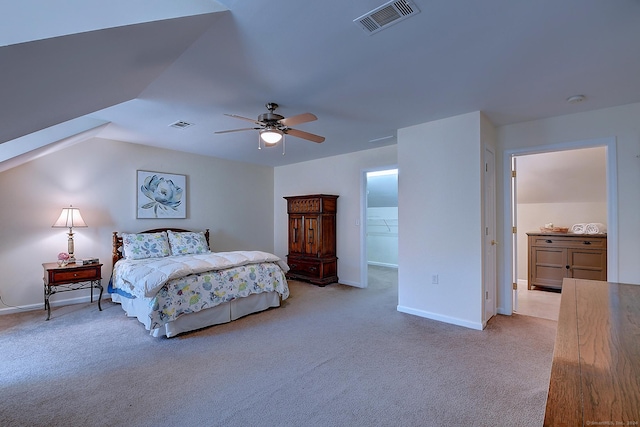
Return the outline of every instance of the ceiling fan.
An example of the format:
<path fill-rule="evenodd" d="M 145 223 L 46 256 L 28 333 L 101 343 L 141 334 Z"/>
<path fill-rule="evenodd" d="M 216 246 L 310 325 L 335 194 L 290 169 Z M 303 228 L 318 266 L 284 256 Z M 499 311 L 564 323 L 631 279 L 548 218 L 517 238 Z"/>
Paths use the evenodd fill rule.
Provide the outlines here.
<path fill-rule="evenodd" d="M 245 128 L 221 131 L 214 132 L 217 134 L 253 130 L 259 130 L 259 143 L 258 148 L 261 150 L 260 139 L 267 145 L 275 145 L 283 139 L 284 135 L 289 135 L 308 140 L 313 142 L 320 143 L 324 142 L 324 137 L 307 132 L 291 128 L 296 125 L 317 120 L 317 117 L 311 113 L 304 113 L 286 118 L 283 116 L 274 112 L 278 108 L 278 104 L 274 103 L 266 103 L 267 112 L 259 115 L 257 120 L 252 119 L 232 114 L 225 114 L 225 115 L 254 123 L 257 126 Z"/>

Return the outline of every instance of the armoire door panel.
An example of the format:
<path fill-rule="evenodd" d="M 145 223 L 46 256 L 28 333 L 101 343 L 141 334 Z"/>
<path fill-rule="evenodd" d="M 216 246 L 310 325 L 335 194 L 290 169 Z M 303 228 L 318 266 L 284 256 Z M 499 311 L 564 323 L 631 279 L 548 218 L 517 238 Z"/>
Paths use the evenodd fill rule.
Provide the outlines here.
<path fill-rule="evenodd" d="M 317 217 L 305 217 L 305 248 L 304 252 L 308 255 L 317 256 L 319 251 L 317 250 L 320 246 L 320 240 L 322 236 Z"/>
<path fill-rule="evenodd" d="M 291 215 L 289 219 L 289 253 L 297 253 L 301 254 L 304 253 L 304 231 L 305 229 L 303 217 L 300 215 Z"/>

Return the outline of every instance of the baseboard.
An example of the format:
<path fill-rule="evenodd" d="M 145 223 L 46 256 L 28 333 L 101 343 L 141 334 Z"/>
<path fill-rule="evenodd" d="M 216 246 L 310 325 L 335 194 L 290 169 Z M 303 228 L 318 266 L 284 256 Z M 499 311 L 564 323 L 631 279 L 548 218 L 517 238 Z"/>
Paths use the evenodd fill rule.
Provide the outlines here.
<path fill-rule="evenodd" d="M 425 318 L 468 328 L 473 329 L 479 330 L 483 330 L 483 326 L 482 322 L 472 322 L 465 320 L 452 317 L 429 312 L 423 310 L 419 310 L 399 305 L 397 307 L 397 311 Z"/>
<path fill-rule="evenodd" d="M 10 314 L 28 311 L 42 310 L 44 313 L 44 302 L 32 304 L 21 306 L 14 306 L 0 309 L 0 315 Z M 83 296 L 74 298 L 54 300 L 50 298 L 50 305 L 52 308 L 60 306 L 85 303 L 90 302 L 91 298 L 89 294 L 88 296 Z M 110 300 L 109 294 L 105 292 L 102 297 L 102 301 Z M 94 294 L 93 303 L 97 302 L 98 295 Z"/>
<path fill-rule="evenodd" d="M 372 266 L 376 266 L 390 268 L 398 269 L 398 265 L 396 264 L 384 263 L 380 262 L 368 261 L 367 264 Z"/>

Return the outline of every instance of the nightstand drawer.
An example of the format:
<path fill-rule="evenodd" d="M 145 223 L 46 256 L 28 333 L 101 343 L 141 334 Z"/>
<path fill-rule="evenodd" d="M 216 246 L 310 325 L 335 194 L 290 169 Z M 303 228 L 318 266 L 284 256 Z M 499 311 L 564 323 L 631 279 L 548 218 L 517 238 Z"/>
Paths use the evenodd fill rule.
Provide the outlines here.
<path fill-rule="evenodd" d="M 90 266 L 78 267 L 74 267 L 72 263 L 70 266 L 58 268 L 48 268 L 45 275 L 45 283 L 51 285 L 97 280 L 101 280 L 101 268 L 102 264 L 98 264 Z"/>
<path fill-rule="evenodd" d="M 67 281 L 84 280 L 96 280 L 100 278 L 100 276 L 95 268 L 90 269 L 78 269 L 71 271 L 52 272 L 52 278 L 54 282 L 58 283 Z"/>

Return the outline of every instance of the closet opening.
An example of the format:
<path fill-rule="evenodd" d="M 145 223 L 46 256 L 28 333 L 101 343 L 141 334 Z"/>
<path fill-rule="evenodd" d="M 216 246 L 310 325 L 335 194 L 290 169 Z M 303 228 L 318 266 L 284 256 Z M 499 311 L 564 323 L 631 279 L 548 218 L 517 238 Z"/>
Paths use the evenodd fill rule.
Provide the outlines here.
<path fill-rule="evenodd" d="M 366 280 L 363 286 L 369 286 L 374 283 L 381 286 L 397 286 L 398 250 L 398 170 L 394 168 L 364 172 L 365 181 L 364 186 L 364 206 L 363 225 L 362 229 L 364 238 L 363 250 L 364 268 Z"/>

